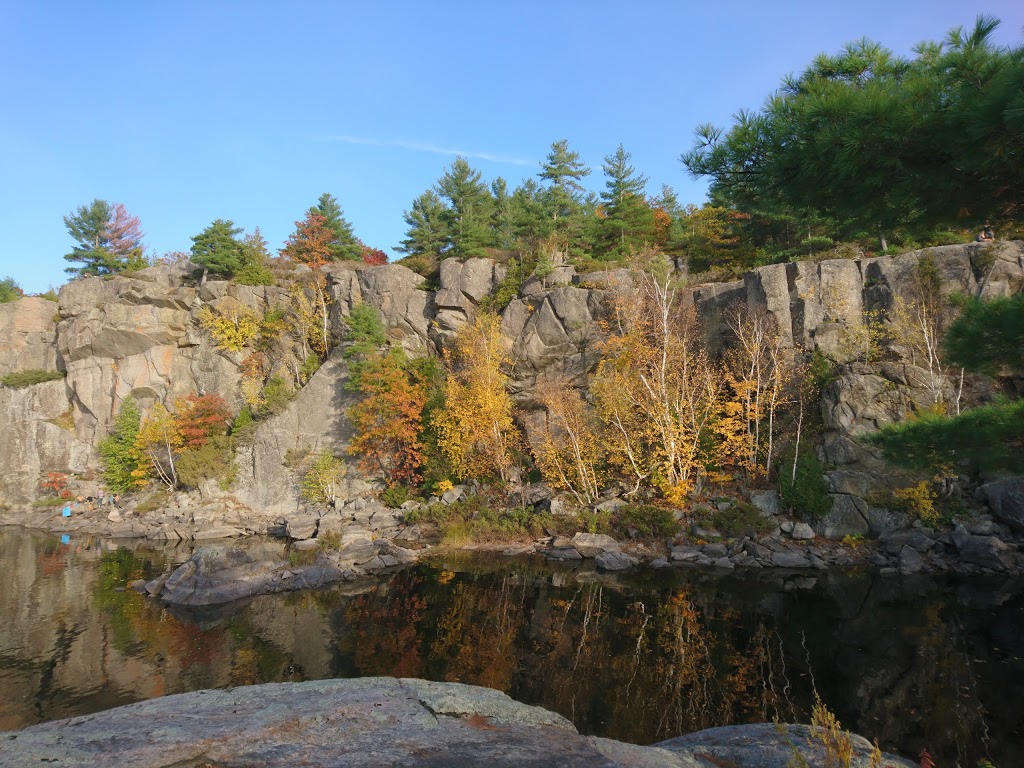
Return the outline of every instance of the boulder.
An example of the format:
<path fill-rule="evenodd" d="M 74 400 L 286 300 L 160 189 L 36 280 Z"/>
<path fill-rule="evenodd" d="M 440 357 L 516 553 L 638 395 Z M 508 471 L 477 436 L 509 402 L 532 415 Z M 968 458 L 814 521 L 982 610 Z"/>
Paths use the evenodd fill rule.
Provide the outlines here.
<path fill-rule="evenodd" d="M 963 562 L 991 570 L 998 571 L 1008 570 L 1013 566 L 1009 548 L 1006 544 L 996 537 L 992 536 L 971 536 L 963 545 L 959 553 L 959 559 Z"/>
<path fill-rule="evenodd" d="M 674 562 L 689 562 L 698 559 L 702 554 L 701 548 L 696 546 L 677 546 L 670 549 L 670 559 Z"/>
<path fill-rule="evenodd" d="M 703 765 L 725 768 L 785 768 L 792 765 L 824 766 L 833 764 L 820 740 L 813 738 L 811 726 L 762 723 L 756 724 L 711 728 L 658 743 L 656 747 L 678 755 L 694 755 Z M 851 734 L 853 765 L 868 766 L 875 745 L 859 735 Z M 882 768 L 916 768 L 916 763 L 883 753 Z M 799 752 L 799 759 L 795 759 L 794 751 Z"/>
<path fill-rule="evenodd" d="M 620 547 L 619 543 L 614 539 L 606 535 L 579 532 L 574 535 L 571 542 L 572 546 L 584 557 L 595 557 L 602 553 L 618 551 Z"/>
<path fill-rule="evenodd" d="M 866 536 L 870 531 L 870 526 L 864 515 L 867 505 L 860 497 L 844 494 L 831 494 L 832 506 L 828 514 L 816 523 L 817 532 L 824 538 L 831 540 L 840 540 L 849 535 Z"/>
<path fill-rule="evenodd" d="M 596 565 L 599 570 L 608 571 L 617 571 L 626 570 L 635 566 L 640 562 L 637 558 L 618 551 L 604 551 L 596 555 Z"/>
<path fill-rule="evenodd" d="M 772 490 L 756 490 L 750 492 L 750 503 L 755 507 L 766 517 L 770 517 L 780 514 L 780 504 L 778 491 Z"/>
<path fill-rule="evenodd" d="M 789 535 L 793 540 L 812 540 L 815 536 L 814 530 L 806 523 L 801 522 L 794 524 L 793 528 Z"/>
<path fill-rule="evenodd" d="M 583 557 L 575 547 L 570 546 L 568 547 L 554 547 L 543 551 L 546 557 L 551 560 L 565 562 L 584 559 Z"/>
<path fill-rule="evenodd" d="M 173 605 L 200 606 L 220 604 L 256 595 L 295 590 L 318 588 L 345 578 L 344 570 L 321 554 L 310 565 L 292 566 L 287 561 L 279 562 L 255 559 L 243 549 L 218 547 L 201 547 L 183 564 L 167 578 L 159 593 L 160 600 Z M 367 561 L 377 555 L 377 549 L 372 546 Z"/>
<path fill-rule="evenodd" d="M 908 575 L 916 573 L 924 567 L 924 562 L 921 556 L 917 550 L 910 546 L 904 546 L 900 551 L 898 559 L 898 569 L 901 574 Z"/>
<path fill-rule="evenodd" d="M 979 490 L 980 495 L 986 500 L 995 518 L 1005 524 L 1018 533 L 1024 533 L 1024 477 L 1002 478 L 984 485 Z"/>
<path fill-rule="evenodd" d="M 466 489 L 464 485 L 456 485 L 442 494 L 441 499 L 442 503 L 449 505 L 453 504 L 465 498 L 466 493 Z"/>
<path fill-rule="evenodd" d="M 285 524 L 285 531 L 287 536 L 293 539 L 300 540 L 312 538 L 316 534 L 318 525 L 318 516 L 310 514 L 303 515 L 294 515 L 287 518 Z"/>
<path fill-rule="evenodd" d="M 811 566 L 810 560 L 800 553 L 789 551 L 780 551 L 778 552 L 773 552 L 771 556 L 771 561 L 773 565 L 782 568 L 806 568 Z"/>

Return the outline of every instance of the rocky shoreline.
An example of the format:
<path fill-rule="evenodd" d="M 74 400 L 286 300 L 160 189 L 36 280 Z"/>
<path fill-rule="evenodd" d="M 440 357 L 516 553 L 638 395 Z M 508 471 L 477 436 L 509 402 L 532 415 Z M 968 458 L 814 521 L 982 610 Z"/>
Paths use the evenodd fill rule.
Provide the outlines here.
<path fill-rule="evenodd" d="M 838 542 L 820 536 L 806 523 L 787 520 L 769 510 L 763 512 L 773 529 L 759 535 L 752 530 L 730 539 L 707 527 L 692 525 L 686 534 L 663 540 L 618 540 L 603 534 L 546 535 L 533 540 L 452 546 L 442 544 L 435 526 L 423 523 L 406 524 L 402 510 L 389 508 L 372 499 L 359 498 L 340 504 L 337 509 L 307 510 L 296 515 L 254 518 L 245 508 L 179 506 L 140 513 L 130 504 L 120 511 L 97 505 L 64 517 L 60 509 L 0 513 L 0 525 L 17 525 L 72 537 L 92 536 L 114 541 L 188 546 L 192 556 L 180 567 L 136 588 L 171 605 L 196 606 L 220 604 L 260 594 L 315 588 L 369 577 L 417 562 L 422 556 L 455 550 L 486 551 L 505 556 L 542 557 L 549 561 L 615 573 L 641 567 L 707 569 L 718 573 L 771 570 L 793 572 L 865 567 L 879 569 L 881 574 L 955 573 L 965 575 L 1024 575 L 1024 548 L 1011 528 L 990 515 L 973 516 L 943 531 L 918 525 L 885 531 L 876 539 L 849 538 Z M 250 535 L 271 535 L 289 544 L 287 559 L 256 557 L 230 542 Z"/>
<path fill-rule="evenodd" d="M 798 755 L 810 767 L 829 765 L 821 739 L 809 726 L 760 724 L 713 728 L 645 747 L 581 734 L 562 716 L 538 707 L 518 703 L 499 691 L 469 685 L 394 678 L 359 679 L 270 684 L 167 696 L 80 717 L 46 723 L 4 735 L 0 742 L 0 763 L 11 768 L 49 764 L 64 766 L 99 764 L 111 767 L 151 768 L 177 766 L 240 768 L 244 766 L 401 766 L 458 768 L 462 766 L 592 768 L 785 768 Z M 866 739 L 852 734 L 853 766 L 868 766 L 873 747 Z M 880 768 L 909 768 L 915 764 L 891 755 L 883 755 Z"/>

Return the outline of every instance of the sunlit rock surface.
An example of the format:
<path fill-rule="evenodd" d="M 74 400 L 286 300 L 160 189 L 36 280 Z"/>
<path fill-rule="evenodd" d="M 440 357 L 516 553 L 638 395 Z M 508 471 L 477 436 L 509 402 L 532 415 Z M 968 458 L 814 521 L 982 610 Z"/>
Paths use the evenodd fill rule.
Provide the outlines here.
<path fill-rule="evenodd" d="M 568 720 L 544 709 L 518 703 L 499 691 L 454 683 L 438 683 L 414 679 L 366 678 L 273 684 L 169 696 L 87 716 L 38 725 L 0 738 L 0 761 L 9 768 L 42 764 L 124 767 L 213 765 L 223 768 L 239 766 L 431 766 L 450 768 L 477 766 L 508 767 L 609 768 L 785 768 L 798 750 L 810 768 L 826 765 L 824 749 L 809 745 L 807 727 L 763 725 L 721 727 L 645 747 L 580 735 Z M 867 765 L 871 744 L 854 735 L 855 765 Z M 888 756 L 881 765 L 905 767 L 913 764 Z"/>

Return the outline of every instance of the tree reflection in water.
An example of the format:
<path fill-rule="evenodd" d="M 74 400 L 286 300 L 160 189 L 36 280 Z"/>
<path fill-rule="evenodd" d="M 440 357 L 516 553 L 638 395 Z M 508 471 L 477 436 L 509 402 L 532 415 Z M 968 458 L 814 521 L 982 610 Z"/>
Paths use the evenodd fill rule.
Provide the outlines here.
<path fill-rule="evenodd" d="M 124 586 L 134 578 L 149 578 L 164 570 L 164 554 L 90 546 L 60 547 L 47 538 L 1 531 L 0 562 L 11 564 L 10 579 L 0 581 L 0 608 L 9 619 L 0 626 L 0 727 L 13 728 L 166 694 L 205 688 L 290 680 L 383 675 L 463 682 L 505 690 L 516 699 L 563 713 L 584 732 L 643 744 L 722 724 L 762 721 L 808 721 L 814 686 L 847 727 L 879 740 L 884 748 L 914 756 L 925 745 L 941 764 L 974 765 L 981 756 L 1008 766 L 1024 746 L 1019 690 L 1024 678 L 1024 584 L 944 579 L 887 579 L 863 572 L 790 576 L 768 573 L 718 577 L 699 571 L 644 571 L 618 578 L 529 562 L 478 558 L 426 563 L 384 579 L 319 591 L 269 596 L 202 612 L 170 611 Z"/>

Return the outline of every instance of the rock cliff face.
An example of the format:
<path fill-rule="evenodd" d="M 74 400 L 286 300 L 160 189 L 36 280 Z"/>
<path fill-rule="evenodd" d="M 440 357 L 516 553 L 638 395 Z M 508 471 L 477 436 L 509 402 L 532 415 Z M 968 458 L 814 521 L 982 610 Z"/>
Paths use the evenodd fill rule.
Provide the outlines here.
<path fill-rule="evenodd" d="M 61 288 L 59 306 L 35 297 L 0 307 L 0 373 L 33 368 L 66 371 L 66 379 L 19 390 L 0 388 L 0 429 L 7 438 L 0 445 L 0 501 L 16 505 L 30 500 L 42 474 L 53 470 L 87 476 L 98 468 L 95 446 L 108 429 L 123 399 L 131 394 L 145 407 L 159 401 L 171 407 L 177 398 L 194 393 L 219 393 L 237 407 L 243 354 L 218 350 L 197 320 L 201 311 L 236 303 L 262 314 L 287 300 L 287 288 L 241 286 L 214 280 L 201 281 L 190 267 L 153 267 L 129 276 L 79 279 Z M 860 352 L 872 340 L 871 317 L 892 307 L 913 281 L 916 266 L 926 254 L 935 266 L 942 292 L 992 297 L 1013 295 L 1024 289 L 1024 243 L 952 245 L 893 257 L 780 264 L 755 269 L 734 282 L 689 287 L 683 299 L 695 305 L 712 348 L 722 345 L 724 310 L 738 300 L 775 318 L 787 344 L 817 350 L 844 366 L 842 375 L 826 389 L 821 407 L 828 434 L 822 449 L 835 499 L 833 514 L 819 532 L 840 537 L 844 532 L 881 533 L 895 522 L 867 505 L 863 498 L 890 470 L 855 438 L 932 402 L 938 386 L 947 401 L 977 402 L 993 395 L 993 382 L 977 377 L 948 376 L 936 383 L 921 359 L 890 340 L 884 364 Z M 599 361 L 599 347 L 613 294 L 633 285 L 627 269 L 579 275 L 564 265 L 542 281 L 532 277 L 502 312 L 502 329 L 512 352 L 511 389 L 526 414 L 524 427 L 530 432 L 533 395 L 538 378 L 558 374 L 581 384 Z M 443 262 L 438 290 L 428 290 L 424 278 L 399 265 L 372 267 L 337 265 L 326 270 L 335 338 L 340 338 L 351 307 L 364 302 L 379 309 L 391 336 L 413 354 L 438 351 L 455 330 L 472 319 L 507 274 L 504 266 L 486 259 Z M 346 367 L 337 350 L 283 411 L 260 424 L 250 445 L 238 449 L 239 476 L 232 501 L 269 516 L 293 512 L 301 506 L 295 476 L 284 460 L 289 451 L 329 448 L 341 455 L 350 435 L 344 414 L 352 396 L 345 390 Z M 345 491 L 352 496 L 366 488 L 364 479 L 354 477 Z"/>

